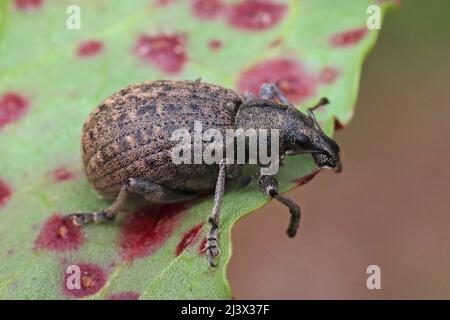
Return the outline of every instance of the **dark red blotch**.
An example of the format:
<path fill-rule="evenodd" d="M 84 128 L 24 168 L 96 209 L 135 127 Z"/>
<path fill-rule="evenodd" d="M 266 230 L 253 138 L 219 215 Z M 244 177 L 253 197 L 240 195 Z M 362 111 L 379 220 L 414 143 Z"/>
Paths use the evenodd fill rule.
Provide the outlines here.
<path fill-rule="evenodd" d="M 331 45 L 335 47 L 345 47 L 353 45 L 361 41 L 368 32 L 368 30 L 366 26 L 362 26 L 364 27 L 361 27 L 349 30 L 333 35 L 330 40 Z"/>
<path fill-rule="evenodd" d="M 29 106 L 29 102 L 25 97 L 18 93 L 14 92 L 5 92 L 0 98 L 0 128 L 8 124 L 16 121 L 23 116 L 26 112 Z"/>
<path fill-rule="evenodd" d="M 209 20 L 213 19 L 217 17 L 222 13 L 223 13 L 226 7 L 225 7 L 224 3 L 220 0 L 194 0 L 192 4 L 192 11 L 195 16 L 201 19 Z"/>
<path fill-rule="evenodd" d="M 53 170 L 51 174 L 53 181 L 58 182 L 70 180 L 76 177 L 76 173 L 63 166 L 62 166 Z"/>
<path fill-rule="evenodd" d="M 328 84 L 332 84 L 336 80 L 339 75 L 339 71 L 336 68 L 327 66 L 328 67 L 324 67 L 319 74 L 319 80 L 321 83 Z"/>
<path fill-rule="evenodd" d="M 190 230 L 184 234 L 181 240 L 178 244 L 175 252 L 176 256 L 178 256 L 188 247 L 192 246 L 198 239 L 198 238 L 203 226 L 203 224 L 199 224 L 195 226 Z"/>
<path fill-rule="evenodd" d="M 211 39 L 208 43 L 208 45 L 211 50 L 215 51 L 219 50 L 222 46 L 223 44 L 221 40 L 219 39 Z"/>
<path fill-rule="evenodd" d="M 275 48 L 279 46 L 283 43 L 283 38 L 279 37 L 275 39 L 269 44 L 269 48 Z"/>
<path fill-rule="evenodd" d="M 101 267 L 94 264 L 88 263 L 83 263 L 79 264 L 72 264 L 78 266 L 81 272 L 80 279 L 80 289 L 69 289 L 67 285 L 67 279 L 73 274 L 64 272 L 64 276 L 63 289 L 66 294 L 70 296 L 80 298 L 92 295 L 96 293 L 105 285 L 107 278 L 106 274 Z M 73 282 L 69 280 L 70 284 Z"/>
<path fill-rule="evenodd" d="M 206 237 L 202 239 L 198 248 L 198 253 L 201 255 L 206 253 L 206 249 L 207 241 Z"/>
<path fill-rule="evenodd" d="M 84 237 L 81 229 L 73 224 L 70 220 L 66 219 L 61 214 L 54 214 L 47 219 L 41 229 L 40 233 L 35 241 L 34 246 L 35 249 L 45 249 L 55 251 L 62 251 L 78 249 L 84 243 Z"/>
<path fill-rule="evenodd" d="M 287 5 L 265 0 L 245 0 L 231 6 L 229 10 L 228 19 L 229 23 L 234 26 L 241 29 L 256 31 L 266 30 L 278 24 L 286 14 L 287 10 Z"/>
<path fill-rule="evenodd" d="M 171 236 L 174 229 L 177 225 L 182 215 L 182 213 L 187 207 L 185 203 L 175 203 L 165 205 L 145 207 L 136 210 L 131 213 L 126 220 L 122 229 L 120 241 L 121 252 L 124 259 L 129 261 L 152 254 L 157 249 L 163 245 L 167 239 Z"/>
<path fill-rule="evenodd" d="M 125 292 L 122 292 L 117 294 L 111 295 L 107 297 L 107 300 L 138 300 L 140 296 L 141 295 L 137 292 L 129 291 Z"/>
<path fill-rule="evenodd" d="M 345 127 L 336 117 L 334 120 L 334 129 L 336 130 L 340 130 L 345 128 Z"/>
<path fill-rule="evenodd" d="M 78 57 L 83 58 L 91 57 L 98 54 L 102 51 L 104 47 L 102 42 L 97 40 L 88 40 L 79 44 L 78 48 L 77 49 L 77 55 Z"/>
<path fill-rule="evenodd" d="M 241 92 L 249 91 L 258 94 L 260 86 L 264 83 L 276 83 L 289 100 L 293 102 L 300 102 L 314 95 L 316 86 L 316 81 L 314 77 L 308 73 L 304 66 L 299 62 L 295 60 L 286 58 L 277 58 L 262 62 L 244 71 L 239 78 L 237 85 Z"/>
<path fill-rule="evenodd" d="M 44 1 L 42 0 L 15 0 L 14 2 L 16 9 L 23 11 L 34 11 L 41 7 Z"/>
<path fill-rule="evenodd" d="M 176 1 L 177 0 L 155 0 L 156 5 L 159 6 L 165 6 L 170 4 Z"/>
<path fill-rule="evenodd" d="M 321 170 L 319 170 L 312 172 L 312 173 L 302 177 L 294 180 L 294 184 L 295 183 L 297 187 L 305 184 L 312 180 L 320 171 Z"/>
<path fill-rule="evenodd" d="M 12 194 L 11 188 L 10 188 L 6 182 L 1 179 L 0 180 L 0 210 L 3 206 L 7 205 L 6 204 L 9 200 Z"/>
<path fill-rule="evenodd" d="M 187 61 L 187 55 L 185 51 L 186 36 L 182 34 L 161 34 L 152 36 L 148 35 L 141 35 L 137 40 L 134 50 L 137 55 L 145 61 L 154 64 L 167 73 L 176 73 L 182 70 L 183 66 Z"/>

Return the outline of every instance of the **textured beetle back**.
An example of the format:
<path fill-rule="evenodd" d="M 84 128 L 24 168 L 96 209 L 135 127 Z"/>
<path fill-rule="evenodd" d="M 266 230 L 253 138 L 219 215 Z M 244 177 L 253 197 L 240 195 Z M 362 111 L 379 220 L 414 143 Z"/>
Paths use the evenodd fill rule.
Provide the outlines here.
<path fill-rule="evenodd" d="M 181 185 L 182 175 L 174 166 L 170 158 L 170 150 L 176 144 L 169 139 L 173 130 L 183 127 L 192 129 L 194 121 L 202 121 L 204 130 L 212 127 L 217 128 L 231 128 L 234 122 L 235 112 L 234 106 L 239 106 L 242 102 L 242 96 L 235 92 L 218 86 L 203 83 L 199 81 L 155 81 L 132 85 L 112 95 L 104 101 L 90 114 L 83 127 L 82 140 L 82 155 L 87 177 L 97 191 L 103 196 L 114 197 L 125 180 L 130 177 L 143 178 L 156 183 L 167 184 L 169 180 Z M 177 175 L 177 179 L 172 179 L 172 174 Z"/>

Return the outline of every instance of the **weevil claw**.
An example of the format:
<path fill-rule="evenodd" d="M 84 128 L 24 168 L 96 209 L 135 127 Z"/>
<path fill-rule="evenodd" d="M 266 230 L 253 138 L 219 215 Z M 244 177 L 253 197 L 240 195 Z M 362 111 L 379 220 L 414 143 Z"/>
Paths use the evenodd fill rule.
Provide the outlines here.
<path fill-rule="evenodd" d="M 216 243 L 208 243 L 207 246 L 207 258 L 210 266 L 214 268 L 217 264 L 216 265 L 216 260 L 215 258 L 219 255 L 220 251 L 215 240 L 212 240 Z"/>
<path fill-rule="evenodd" d="M 66 219 L 70 220 L 75 226 L 82 226 L 92 221 L 93 220 L 93 216 L 92 214 L 84 213 L 74 213 L 66 216 Z"/>

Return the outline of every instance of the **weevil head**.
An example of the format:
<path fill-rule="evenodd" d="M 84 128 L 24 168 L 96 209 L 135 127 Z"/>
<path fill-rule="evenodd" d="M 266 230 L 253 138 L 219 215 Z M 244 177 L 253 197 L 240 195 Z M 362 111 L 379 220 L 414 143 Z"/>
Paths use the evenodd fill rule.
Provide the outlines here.
<path fill-rule="evenodd" d="M 342 167 L 340 159 L 340 150 L 338 144 L 324 133 L 316 120 L 312 111 L 307 115 L 291 107 L 286 109 L 285 118 L 285 124 L 283 131 L 283 142 L 286 155 L 303 154 L 311 154 L 317 166 L 321 168 L 333 168 L 337 173 L 341 171 Z M 325 99 L 321 101 L 324 105 L 329 102 Z"/>
<path fill-rule="evenodd" d="M 311 108 L 307 115 L 295 109 L 292 105 L 288 105 L 269 100 L 255 99 L 246 104 L 239 109 L 235 122 L 236 128 L 251 129 L 278 129 L 280 134 L 279 152 L 280 156 L 300 154 L 311 154 L 316 164 L 321 168 L 333 168 L 337 173 L 342 169 L 339 154 L 339 147 L 337 143 L 323 132 L 315 118 Z M 316 107 L 328 103 L 328 100 L 322 99 Z"/>

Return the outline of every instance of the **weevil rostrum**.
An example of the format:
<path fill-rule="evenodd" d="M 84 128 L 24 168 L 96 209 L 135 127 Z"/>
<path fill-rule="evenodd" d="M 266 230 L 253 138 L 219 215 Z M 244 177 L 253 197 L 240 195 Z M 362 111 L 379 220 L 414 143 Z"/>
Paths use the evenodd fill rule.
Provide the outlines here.
<path fill-rule="evenodd" d="M 258 98 L 251 93 L 241 94 L 233 90 L 195 80 L 191 81 L 156 81 L 133 84 L 108 97 L 90 114 L 83 127 L 81 149 L 86 176 L 97 193 L 106 198 L 115 199 L 110 206 L 97 212 L 74 213 L 67 216 L 75 225 L 112 220 L 125 203 L 131 193 L 139 194 L 152 203 L 169 203 L 190 200 L 215 187 L 214 203 L 209 220 L 210 226 L 206 247 L 209 264 L 214 267 L 219 253 L 218 235 L 220 207 L 224 193 L 226 179 L 251 180 L 243 176 L 243 165 L 224 158 L 216 163 L 178 164 L 173 161 L 171 151 L 177 143 L 171 137 L 173 131 L 183 127 L 192 130 L 195 121 L 201 121 L 204 129 L 216 129 L 223 133 L 228 129 L 277 129 L 279 133 L 279 145 L 276 156 L 281 161 L 285 156 L 310 153 L 319 168 L 328 167 L 340 171 L 339 145 L 323 133 L 312 110 L 328 103 L 324 97 L 313 107 L 308 109 L 308 115 L 296 110 L 275 84 L 262 84 Z M 274 175 L 259 174 L 258 185 L 264 194 L 277 200 L 289 208 L 291 218 L 287 233 L 289 237 L 295 237 L 300 219 L 300 208 L 295 202 L 278 192 L 278 183 Z"/>

